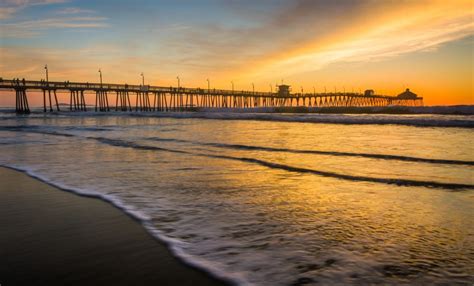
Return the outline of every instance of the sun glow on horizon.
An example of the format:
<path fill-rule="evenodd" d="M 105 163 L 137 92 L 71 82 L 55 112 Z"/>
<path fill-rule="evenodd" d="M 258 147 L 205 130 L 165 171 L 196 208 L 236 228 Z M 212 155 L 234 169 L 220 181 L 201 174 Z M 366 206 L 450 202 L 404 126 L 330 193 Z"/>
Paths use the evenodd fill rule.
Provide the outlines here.
<path fill-rule="evenodd" d="M 141 82 L 140 72 L 145 73 L 148 84 L 165 86 L 176 85 L 176 76 L 180 75 L 183 86 L 206 87 L 209 77 L 212 87 L 230 89 L 232 80 L 237 90 L 250 90 L 253 82 L 257 90 L 268 91 L 269 87 L 282 79 L 296 88 L 322 91 L 325 87 L 329 89 L 358 89 L 372 88 L 383 94 L 394 95 L 409 87 L 425 98 L 425 104 L 474 104 L 473 92 L 472 57 L 474 27 L 472 2 L 461 0 L 450 2 L 433 0 L 392 2 L 366 1 L 337 1 L 329 3 L 322 1 L 264 1 L 258 4 L 233 2 L 217 4 L 209 1 L 176 3 L 172 1 L 141 1 L 136 5 L 122 0 L 114 8 L 101 1 L 59 1 L 35 0 L 15 1 L 9 0 L 0 5 L 0 76 L 6 78 L 18 77 L 32 79 L 44 78 L 43 64 L 49 63 L 51 79 L 62 80 L 98 82 L 97 68 L 101 67 L 104 72 L 104 81 L 133 84 Z M 137 13 L 143 13 L 143 17 L 132 21 Z M 130 11 L 131 4 L 138 11 Z"/>

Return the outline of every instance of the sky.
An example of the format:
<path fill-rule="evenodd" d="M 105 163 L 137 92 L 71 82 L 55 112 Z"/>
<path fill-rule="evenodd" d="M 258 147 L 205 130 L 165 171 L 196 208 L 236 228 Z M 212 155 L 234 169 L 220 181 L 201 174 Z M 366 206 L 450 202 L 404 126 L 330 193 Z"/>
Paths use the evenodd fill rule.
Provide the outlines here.
<path fill-rule="evenodd" d="M 377 94 L 396 95 L 409 88 L 423 98 L 426 105 L 474 104 L 473 85 L 474 9 L 472 0 L 400 0 L 396 1 L 360 0 L 252 0 L 173 0 L 100 1 L 78 0 L 1 0 L 0 5 L 0 78 L 45 79 L 44 64 L 48 65 L 50 80 L 99 82 L 98 69 L 102 70 L 104 82 L 140 84 L 142 71 L 147 85 L 176 86 L 178 75 L 182 86 L 206 88 L 208 78 L 212 88 L 231 89 L 231 81 L 237 90 L 251 90 L 253 82 L 256 90 L 269 91 L 282 82 L 291 85 L 294 92 L 352 91 L 375 90 Z"/>

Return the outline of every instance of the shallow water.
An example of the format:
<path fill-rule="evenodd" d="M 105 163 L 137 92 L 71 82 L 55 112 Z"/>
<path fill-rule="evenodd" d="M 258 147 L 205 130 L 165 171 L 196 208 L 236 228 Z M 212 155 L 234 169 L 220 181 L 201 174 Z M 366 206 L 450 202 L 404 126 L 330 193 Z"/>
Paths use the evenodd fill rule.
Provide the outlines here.
<path fill-rule="evenodd" d="M 284 122 L 278 118 L 253 118 L 251 114 L 244 120 L 236 120 L 235 115 L 205 114 L 200 117 L 212 117 L 221 119 L 187 118 L 186 114 L 176 114 L 182 118 L 109 114 L 81 116 L 64 113 L 60 115 L 18 117 L 3 113 L 0 118 L 0 164 L 24 170 L 40 178 L 69 190 L 95 195 L 107 199 L 140 219 L 150 232 L 169 243 L 176 255 L 217 275 L 230 278 L 241 284 L 280 285 L 320 283 L 324 284 L 459 283 L 472 283 L 474 276 L 474 155 L 472 144 L 474 133 L 472 126 L 472 117 L 375 115 L 338 117 L 339 124 L 296 122 Z M 314 115 L 297 115 L 298 121 L 314 121 Z M 434 122 L 444 122 L 444 127 L 432 127 Z M 387 125 L 386 118 L 399 123 Z"/>

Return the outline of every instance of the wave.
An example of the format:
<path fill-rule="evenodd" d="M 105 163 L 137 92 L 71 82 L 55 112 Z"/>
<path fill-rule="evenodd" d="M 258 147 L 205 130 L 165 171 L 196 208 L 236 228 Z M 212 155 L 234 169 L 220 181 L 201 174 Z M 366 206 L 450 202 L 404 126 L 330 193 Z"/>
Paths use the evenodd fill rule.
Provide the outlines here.
<path fill-rule="evenodd" d="M 258 159 L 245 157 L 236 157 L 224 155 L 220 155 L 200 153 L 168 148 L 153 146 L 138 144 L 134 142 L 117 139 L 90 136 L 86 137 L 77 136 L 77 137 L 94 140 L 111 146 L 136 149 L 136 150 L 169 152 L 173 153 L 184 154 L 195 156 L 232 160 L 256 164 L 270 168 L 275 169 L 285 170 L 290 172 L 314 174 L 319 176 L 339 179 L 353 181 L 362 181 L 376 183 L 380 183 L 401 186 L 406 186 L 439 188 L 452 190 L 467 189 L 474 189 L 474 185 L 454 183 L 447 183 L 431 181 L 423 181 L 395 178 L 381 178 L 343 174 L 339 173 L 298 167 L 275 163 Z M 27 130 L 27 132 L 39 133 L 56 136 L 75 137 L 76 135 L 54 132 L 44 132 L 40 130 Z M 17 131 L 26 131 L 21 129 L 20 129 Z"/>
<path fill-rule="evenodd" d="M 474 166 L 474 161 L 455 160 L 443 159 L 437 159 L 416 157 L 385 154 L 361 153 L 331 151 L 315 150 L 304 150 L 258 146 L 247 145 L 206 142 L 169 138 L 152 137 L 150 138 L 142 138 L 148 140 L 168 142 L 174 142 L 198 144 L 204 146 L 242 150 L 255 150 L 275 152 L 284 152 L 300 154 L 311 154 L 336 156 L 361 157 L 377 159 L 392 160 L 438 164 L 463 165 Z M 70 137 L 74 137 L 75 135 L 67 133 L 63 133 L 55 131 L 51 131 L 39 130 L 40 126 L 30 125 L 20 126 L 1 126 L 0 131 L 22 131 L 57 136 Z M 92 128 L 83 128 L 79 130 L 96 131 L 110 131 L 110 129 L 90 127 Z M 171 149 L 162 148 L 163 150 L 172 152 Z M 140 148 L 137 144 L 136 148 Z"/>
<path fill-rule="evenodd" d="M 460 189 L 474 189 L 474 185 L 453 183 L 446 183 L 430 181 L 423 181 L 393 178 L 380 178 L 342 174 L 338 173 L 318 170 L 298 167 L 275 163 L 253 158 L 243 157 L 236 157 L 224 155 L 207 154 L 159 147 L 138 144 L 136 143 L 122 140 L 99 137 L 86 137 L 89 139 L 93 139 L 103 143 L 118 147 L 132 148 L 140 150 L 157 151 L 161 151 L 184 154 L 203 157 L 232 160 L 256 164 L 270 168 L 284 170 L 291 172 L 302 173 L 308 173 L 325 177 L 347 180 L 354 181 L 361 181 L 388 184 L 402 186 L 429 187 L 455 190 Z"/>
<path fill-rule="evenodd" d="M 129 112 L 125 113 L 112 111 L 103 113 L 90 111 L 86 112 L 73 112 L 63 111 L 45 115 L 42 111 L 36 111 L 31 113 L 28 117 L 63 116 L 82 117 L 104 117 L 109 116 L 132 117 L 182 118 L 216 119 L 219 120 L 252 120 L 265 121 L 319 123 L 328 124 L 361 125 L 400 125 L 422 127 L 441 127 L 474 128 L 474 106 L 439 106 L 437 107 L 424 107 L 414 108 L 414 112 L 408 112 L 407 114 L 373 113 L 368 109 L 367 113 L 354 114 L 334 113 L 319 113 L 315 112 L 301 113 L 277 113 L 274 109 L 262 108 L 258 108 L 250 110 L 244 109 L 225 109 L 221 108 L 211 109 L 201 109 L 197 112 Z M 17 117 L 5 111 L 0 111 L 3 115 L 0 119 L 12 120 Z"/>
<path fill-rule="evenodd" d="M 438 164 L 467 165 L 474 166 L 474 161 L 453 160 L 443 159 L 436 159 L 416 157 L 396 155 L 384 154 L 362 153 L 343 152 L 333 151 L 311 150 L 302 150 L 285 148 L 281 148 L 247 145 L 206 142 L 169 138 L 152 137 L 150 138 L 142 138 L 145 140 L 149 140 L 167 142 L 189 143 L 220 148 L 224 148 L 240 150 L 254 150 L 276 152 L 283 152 L 301 154 L 310 154 L 325 155 L 351 157 L 361 157 L 377 159 L 392 160 Z"/>
<path fill-rule="evenodd" d="M 42 130 L 40 126 L 30 125 L 19 125 L 15 126 L 0 126 L 0 131 L 24 132 L 32 133 L 49 135 L 67 137 L 75 137 L 75 135 L 66 133 L 62 133 L 54 131 L 48 131 L 43 129 Z"/>
<path fill-rule="evenodd" d="M 289 122 L 313 123 L 332 124 L 357 125 L 400 125 L 422 127 L 446 127 L 469 128 L 474 128 L 474 118 L 471 116 L 463 116 L 459 115 L 451 116 L 421 117 L 418 115 L 405 116 L 393 115 L 373 115 L 363 114 L 359 115 L 337 114 L 328 114 L 306 113 L 302 114 L 294 113 L 260 113 L 238 112 L 230 112 L 215 111 L 211 112 L 172 112 L 149 114 L 151 113 L 131 113 L 130 116 L 141 117 L 159 117 L 182 118 L 216 119 L 219 120 L 249 120 L 266 121 Z"/>

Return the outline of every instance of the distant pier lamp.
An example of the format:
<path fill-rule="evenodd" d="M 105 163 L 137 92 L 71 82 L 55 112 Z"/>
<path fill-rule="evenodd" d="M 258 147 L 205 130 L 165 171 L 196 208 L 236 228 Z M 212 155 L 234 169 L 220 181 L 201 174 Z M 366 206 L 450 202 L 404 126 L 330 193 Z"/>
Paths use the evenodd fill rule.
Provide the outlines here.
<path fill-rule="evenodd" d="M 145 86 L 144 81 L 144 74 L 142 71 L 141 75 L 142 79 L 142 86 Z"/>
<path fill-rule="evenodd" d="M 290 96 L 290 86 L 288 85 L 280 84 L 282 85 L 278 85 L 278 90 L 277 95 L 281 97 L 286 97 Z"/>
<path fill-rule="evenodd" d="M 374 96 L 375 94 L 374 90 L 370 89 L 364 91 L 364 96 Z"/>
<path fill-rule="evenodd" d="M 209 78 L 205 79 L 207 80 L 208 88 L 208 93 L 210 93 L 210 79 Z"/>
<path fill-rule="evenodd" d="M 49 83 L 48 71 L 48 67 L 46 63 L 45 66 L 46 67 L 44 67 L 46 75 L 46 82 Z"/>
<path fill-rule="evenodd" d="M 232 89 L 232 93 L 234 93 L 234 83 L 235 82 L 231 81 Z"/>
<path fill-rule="evenodd" d="M 272 84 L 269 84 L 270 88 L 270 93 L 273 93 L 273 89 Z"/>
<path fill-rule="evenodd" d="M 102 74 L 101 69 L 98 70 L 100 77 L 100 84 L 102 87 Z"/>
<path fill-rule="evenodd" d="M 252 84 L 252 90 L 254 94 L 255 92 L 255 86 L 253 82 Z"/>
<path fill-rule="evenodd" d="M 175 77 L 177 78 L 178 86 L 178 91 L 180 88 L 180 77 L 179 76 Z"/>

